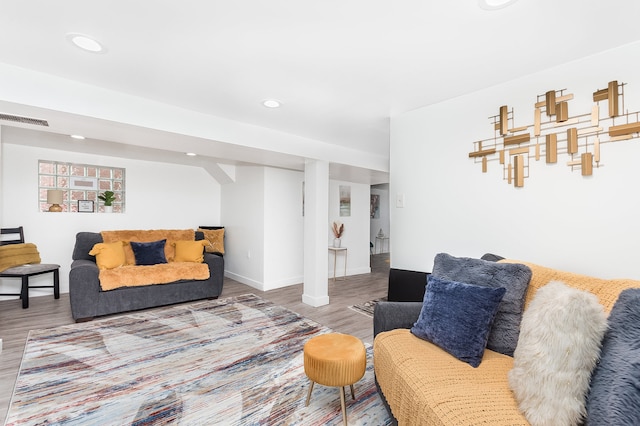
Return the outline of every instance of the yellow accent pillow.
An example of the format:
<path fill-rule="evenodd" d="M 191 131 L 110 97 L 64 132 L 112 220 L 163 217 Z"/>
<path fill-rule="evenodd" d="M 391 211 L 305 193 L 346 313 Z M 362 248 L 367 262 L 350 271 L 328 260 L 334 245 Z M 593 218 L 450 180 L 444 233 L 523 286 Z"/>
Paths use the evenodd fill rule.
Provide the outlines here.
<path fill-rule="evenodd" d="M 99 243 L 95 244 L 89 254 L 96 257 L 96 262 L 100 270 L 113 269 L 125 265 L 126 262 L 124 248 L 123 249 L 124 241 L 118 241 L 111 243 Z"/>
<path fill-rule="evenodd" d="M 217 253 L 224 254 L 224 229 L 211 230 L 203 229 L 199 228 L 198 231 L 202 232 L 205 239 L 211 244 L 205 246 L 205 250 L 210 253 Z"/>
<path fill-rule="evenodd" d="M 206 240 L 199 240 L 197 241 L 177 241 L 173 243 L 175 250 L 175 255 L 172 262 L 192 262 L 201 263 L 204 261 L 203 248 L 210 243 Z"/>

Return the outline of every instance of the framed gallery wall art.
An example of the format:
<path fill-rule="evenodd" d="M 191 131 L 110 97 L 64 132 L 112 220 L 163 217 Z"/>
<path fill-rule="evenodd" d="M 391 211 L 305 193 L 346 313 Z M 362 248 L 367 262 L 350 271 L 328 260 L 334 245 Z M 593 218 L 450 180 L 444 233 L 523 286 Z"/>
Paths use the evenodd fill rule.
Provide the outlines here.
<path fill-rule="evenodd" d="M 347 217 L 351 215 L 351 187 L 346 185 L 339 185 L 339 208 L 341 217 Z"/>
<path fill-rule="evenodd" d="M 370 197 L 371 197 L 370 208 L 370 218 L 373 219 L 379 219 L 380 217 L 380 195 L 378 194 L 371 194 Z"/>

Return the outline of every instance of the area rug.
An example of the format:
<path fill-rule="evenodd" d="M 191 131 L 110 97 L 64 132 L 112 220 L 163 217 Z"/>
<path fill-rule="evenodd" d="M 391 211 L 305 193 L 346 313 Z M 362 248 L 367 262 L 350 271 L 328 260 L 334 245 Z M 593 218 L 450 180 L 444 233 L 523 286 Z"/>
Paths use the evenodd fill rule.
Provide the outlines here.
<path fill-rule="evenodd" d="M 387 297 L 377 299 L 371 300 L 363 303 L 350 306 L 350 310 L 351 309 L 355 311 L 366 315 L 373 318 L 373 314 L 375 306 L 378 302 L 387 300 Z"/>
<path fill-rule="evenodd" d="M 303 345 L 310 338 L 332 330 L 252 294 L 227 299 L 206 301 L 141 312 L 84 323 L 30 332 L 6 421 L 8 425 L 41 424 L 88 425 L 155 425 L 160 424 L 209 425 L 342 425 L 339 389 L 317 385 L 314 389 L 309 407 L 304 407 L 309 384 L 303 369 Z M 387 413 L 375 389 L 371 347 L 367 344 L 367 369 L 364 378 L 355 385 L 356 400 L 346 399 L 349 425 L 390 425 Z"/>

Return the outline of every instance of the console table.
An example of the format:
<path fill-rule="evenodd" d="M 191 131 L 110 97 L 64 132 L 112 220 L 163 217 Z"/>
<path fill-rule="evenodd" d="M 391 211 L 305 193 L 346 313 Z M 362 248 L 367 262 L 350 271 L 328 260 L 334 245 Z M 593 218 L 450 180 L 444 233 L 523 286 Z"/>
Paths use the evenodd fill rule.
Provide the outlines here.
<path fill-rule="evenodd" d="M 344 252 L 344 274 L 343 276 L 346 281 L 347 267 L 347 248 L 345 247 L 328 247 L 329 251 L 332 251 L 334 254 L 334 259 L 333 278 L 334 282 L 336 280 L 336 276 L 337 258 L 338 252 Z"/>

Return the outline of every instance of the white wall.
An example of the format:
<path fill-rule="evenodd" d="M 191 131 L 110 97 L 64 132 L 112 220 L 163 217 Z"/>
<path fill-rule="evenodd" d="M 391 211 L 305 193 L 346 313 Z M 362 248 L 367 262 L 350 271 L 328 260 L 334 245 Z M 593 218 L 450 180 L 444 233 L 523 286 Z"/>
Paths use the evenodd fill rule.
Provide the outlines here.
<path fill-rule="evenodd" d="M 343 181 L 329 180 L 329 222 L 327 230 L 328 245 L 333 245 L 334 236 L 329 225 L 335 221 L 341 221 L 344 225 L 344 232 L 341 238 L 341 246 L 348 248 L 347 275 L 356 275 L 370 272 L 369 242 L 370 218 L 370 186 Z M 339 201 L 339 189 L 340 185 L 351 186 L 351 216 L 340 216 Z M 338 277 L 344 273 L 344 265 L 342 255 L 338 253 L 336 273 Z M 329 252 L 329 276 L 333 278 L 334 262 L 334 254 Z"/>
<path fill-rule="evenodd" d="M 304 270 L 304 219 L 302 215 L 302 183 L 304 179 L 304 173 L 272 168 L 265 168 L 265 207 L 264 222 L 265 226 L 264 253 L 264 288 L 272 289 L 303 282 Z"/>
<path fill-rule="evenodd" d="M 603 277 L 621 277 L 640 278 L 640 224 L 636 189 L 640 180 L 638 166 L 640 143 L 639 139 L 603 144 L 601 150 L 603 167 L 595 168 L 592 177 L 582 177 L 579 171 L 571 172 L 562 154 L 557 164 L 549 165 L 531 160 L 529 174 L 524 187 L 516 189 L 501 179 L 501 167 L 495 162 L 489 164 L 489 172 L 485 174 L 467 155 L 473 150 L 472 142 L 494 135 L 488 117 L 497 114 L 499 106 L 505 104 L 515 109 L 516 126 L 531 124 L 536 96 L 550 90 L 566 89 L 576 97 L 568 103 L 570 116 L 590 112 L 593 92 L 606 86 L 612 80 L 628 83 L 625 87 L 625 108 L 631 111 L 640 111 L 640 76 L 637 71 L 637 59 L 640 55 L 639 42 L 512 81 L 481 91 L 407 113 L 393 118 L 391 124 L 390 199 L 401 193 L 405 195 L 405 208 L 391 207 L 391 234 L 394 238 L 391 260 L 392 267 L 431 271 L 434 255 L 443 251 L 458 256 L 477 256 L 490 252 L 566 270 Z"/>
<path fill-rule="evenodd" d="M 0 189 L 4 188 L 3 187 L 3 175 L 2 171 L 3 157 L 2 140 L 3 142 L 3 128 L 0 124 Z M 2 202 L 2 204 L 0 204 L 0 224 L 4 223 L 3 222 L 3 206 L 5 205 L 3 200 L 2 199 L 2 195 L 0 192 L 0 202 Z"/>
<path fill-rule="evenodd" d="M 237 166 L 235 182 L 223 185 L 221 198 L 222 210 L 222 223 L 226 226 L 225 267 L 227 276 L 258 289 L 264 291 L 303 282 L 304 274 L 304 219 L 302 215 L 302 185 L 304 173 L 259 166 Z M 329 221 L 340 220 L 345 224 L 345 232 L 342 241 L 343 246 L 348 247 L 347 275 L 370 273 L 368 240 L 369 230 L 369 186 L 340 181 L 329 181 Z M 352 198 L 351 217 L 339 217 L 339 185 L 350 185 Z M 338 260 L 338 275 L 345 273 L 342 255 Z M 327 223 L 327 246 L 333 244 L 333 236 Z M 333 277 L 333 255 L 328 250 L 330 273 Z"/>
<path fill-rule="evenodd" d="M 236 170 L 235 181 L 222 186 L 222 218 L 226 228 L 226 275 L 236 280 L 263 291 L 302 282 L 303 272 L 303 242 L 302 189 L 303 173 L 259 166 L 238 166 Z"/>
<path fill-rule="evenodd" d="M 379 218 L 370 218 L 370 242 L 374 244 L 374 253 L 389 252 L 391 246 L 390 223 L 390 211 L 389 188 L 389 184 L 383 184 L 379 185 L 375 185 L 371 187 L 371 194 L 377 194 L 379 197 Z M 388 240 L 376 240 L 376 238 L 381 229 L 385 236 L 389 238 Z"/>
<path fill-rule="evenodd" d="M 25 240 L 37 244 L 43 263 L 60 263 L 60 283 L 62 292 L 68 292 L 68 275 L 76 233 L 82 231 L 98 231 L 110 229 L 194 229 L 201 225 L 218 225 L 220 221 L 220 185 L 201 168 L 73 153 L 11 144 L 10 140 L 4 140 L 1 146 L 1 178 L 2 186 L 0 215 L 2 227 L 25 226 Z M 126 214 L 53 213 L 38 211 L 38 159 L 120 167 L 126 168 Z M 19 286 L 19 280 L 3 279 L 0 283 L 0 292 L 14 292 Z M 29 295 L 52 294 L 50 289 L 33 289 Z M 40 277 L 34 277 L 29 281 L 48 283 L 52 277 L 45 275 Z"/>
<path fill-rule="evenodd" d="M 226 275 L 236 280 L 262 290 L 264 271 L 264 212 L 265 208 L 264 195 L 265 176 L 264 167 L 256 166 L 237 166 L 234 183 L 223 184 L 221 189 L 222 221 L 225 227 L 225 267 Z"/>

